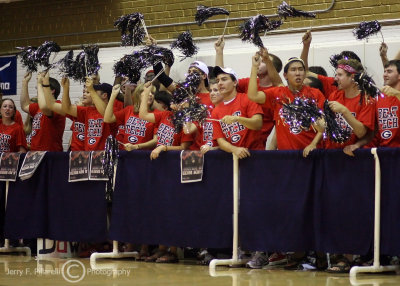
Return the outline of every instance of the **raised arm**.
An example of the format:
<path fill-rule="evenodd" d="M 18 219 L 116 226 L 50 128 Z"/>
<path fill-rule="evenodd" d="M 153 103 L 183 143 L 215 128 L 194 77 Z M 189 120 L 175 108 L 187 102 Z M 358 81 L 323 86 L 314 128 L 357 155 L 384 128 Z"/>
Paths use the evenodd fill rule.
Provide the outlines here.
<path fill-rule="evenodd" d="M 76 105 L 72 105 L 71 102 L 69 94 L 69 89 L 67 90 L 63 89 L 62 100 L 61 106 L 62 110 L 65 114 L 68 114 L 74 117 L 77 117 L 77 107 Z"/>
<path fill-rule="evenodd" d="M 389 61 L 388 57 L 387 56 L 388 47 L 386 43 L 382 42 L 380 47 L 379 50 L 380 55 L 383 67 L 385 67 L 385 66 Z"/>
<path fill-rule="evenodd" d="M 259 104 L 264 104 L 266 99 L 266 94 L 262 91 L 258 91 L 257 77 L 258 69 L 262 60 L 260 54 L 257 52 L 252 58 L 252 64 L 249 82 L 247 95 L 250 100 Z"/>
<path fill-rule="evenodd" d="M 261 56 L 264 63 L 266 64 L 268 75 L 271 81 L 273 86 L 283 86 L 283 83 L 281 78 L 275 67 L 272 62 L 269 56 L 268 52 L 266 48 L 261 48 L 260 51 Z"/>
<path fill-rule="evenodd" d="M 104 116 L 105 110 L 107 105 L 105 101 L 101 98 L 100 97 L 94 89 L 93 86 L 93 80 L 91 77 L 87 77 L 86 82 L 86 86 L 88 91 L 97 110 L 100 114 Z"/>
<path fill-rule="evenodd" d="M 47 116 L 51 117 L 53 114 L 51 109 L 47 106 L 44 93 L 44 88 L 45 90 L 46 88 L 47 92 L 50 92 L 50 96 L 52 96 L 51 93 L 50 84 L 44 84 L 43 81 L 44 76 L 45 78 L 45 74 L 46 73 L 42 72 L 37 74 L 37 80 L 38 100 L 39 107 L 42 113 Z"/>
<path fill-rule="evenodd" d="M 47 107 L 52 111 L 62 115 L 65 115 L 65 113 L 62 109 L 61 103 L 56 102 L 55 98 L 53 96 L 49 87 L 44 87 L 44 96 Z M 61 84 L 63 88 L 63 93 L 66 92 L 70 93 L 69 92 L 69 82 L 68 78 L 63 78 L 61 82 Z M 45 86 L 49 85 L 49 73 L 46 73 L 46 74 L 43 79 L 43 86 Z"/>
<path fill-rule="evenodd" d="M 28 89 L 28 85 L 32 75 L 29 71 L 28 73 L 26 73 L 23 79 L 22 84 L 21 94 L 20 101 L 21 108 L 24 112 L 29 113 L 29 107 L 30 101 Z"/>
<path fill-rule="evenodd" d="M 104 122 L 107 123 L 111 123 L 116 122 L 116 118 L 113 111 L 114 103 L 116 98 L 119 93 L 120 89 L 120 85 L 119 84 L 115 84 L 117 85 L 114 85 L 110 99 L 106 107 L 104 115 Z"/>
<path fill-rule="evenodd" d="M 155 123 L 155 117 L 153 113 L 148 112 L 149 106 L 149 97 L 151 90 L 151 82 L 147 82 L 146 84 L 145 82 L 145 87 L 143 93 L 139 110 L 139 117 L 142 119 L 152 123 Z"/>
<path fill-rule="evenodd" d="M 300 58 L 303 60 L 305 67 L 306 72 L 306 76 L 310 76 L 316 78 L 318 78 L 318 75 L 315 73 L 309 71 L 308 68 L 309 67 L 308 63 L 308 59 L 309 51 L 312 39 L 312 35 L 310 30 L 309 30 L 302 36 L 303 47 Z"/>
<path fill-rule="evenodd" d="M 172 93 L 176 88 L 176 85 L 172 79 L 166 74 L 165 69 L 163 72 L 163 67 L 160 61 L 154 65 L 153 66 L 154 71 L 155 75 L 159 75 L 157 79 L 168 91 Z"/>
<path fill-rule="evenodd" d="M 222 36 L 220 36 L 218 40 L 215 42 L 214 47 L 216 52 L 215 65 L 220 67 L 224 67 L 224 57 L 223 53 L 225 44 L 224 37 Z"/>

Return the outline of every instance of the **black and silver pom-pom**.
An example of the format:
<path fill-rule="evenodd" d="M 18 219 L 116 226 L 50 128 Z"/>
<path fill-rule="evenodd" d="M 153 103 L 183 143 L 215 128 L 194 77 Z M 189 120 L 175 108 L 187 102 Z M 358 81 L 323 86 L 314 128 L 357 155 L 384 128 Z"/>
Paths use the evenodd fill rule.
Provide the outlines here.
<path fill-rule="evenodd" d="M 298 96 L 294 98 L 293 102 L 282 102 L 283 107 L 281 109 L 279 113 L 284 122 L 290 126 L 290 129 L 298 129 L 309 130 L 312 124 L 323 117 L 323 112 L 319 109 L 315 100 L 314 99 L 302 96 Z"/>
<path fill-rule="evenodd" d="M 379 22 L 375 20 L 376 21 L 362 22 L 360 23 L 358 27 L 353 30 L 353 35 L 359 40 L 365 39 L 372 35 L 377 33 L 381 31 L 381 26 Z"/>
<path fill-rule="evenodd" d="M 296 9 L 288 4 L 284 1 L 283 1 L 281 5 L 278 6 L 278 15 L 286 19 L 288 17 L 298 17 L 315 18 L 316 16 L 316 14 Z"/>
<path fill-rule="evenodd" d="M 87 74 L 88 76 L 97 74 L 100 68 L 100 66 L 98 58 L 99 47 L 96 45 L 87 45 L 89 46 L 84 46 L 83 49 L 85 54 L 86 66 Z"/>
<path fill-rule="evenodd" d="M 118 141 L 111 135 L 106 139 L 105 150 L 104 155 L 102 159 L 102 163 L 104 171 L 104 174 L 107 175 L 107 176 L 109 180 L 107 184 L 106 193 L 106 198 L 107 202 L 112 200 L 112 196 L 114 183 L 114 175 L 116 164 L 117 166 L 118 158 L 119 154 L 118 153 L 119 150 L 118 145 Z"/>
<path fill-rule="evenodd" d="M 329 106 L 329 102 L 327 99 L 324 104 L 324 115 L 326 126 L 324 135 L 325 139 L 327 137 L 333 142 L 342 144 L 346 142 L 350 139 L 351 135 L 351 129 L 349 128 L 344 128 L 339 125 L 336 120 L 336 113 L 332 111 L 330 107 Z"/>
<path fill-rule="evenodd" d="M 228 15 L 229 17 L 230 12 L 223 8 L 212 7 L 208 7 L 203 5 L 198 5 L 197 7 L 197 11 L 195 16 L 195 20 L 198 25 L 200 26 L 209 18 L 216 15 Z"/>
<path fill-rule="evenodd" d="M 58 53 L 61 49 L 60 46 L 56 43 L 52 41 L 45 41 L 42 45 L 38 47 L 35 53 L 35 60 L 38 64 L 43 66 L 44 67 L 48 68 L 52 65 L 49 63 L 49 59 L 51 55 L 52 52 Z"/>
<path fill-rule="evenodd" d="M 35 60 L 35 53 L 37 49 L 36 47 L 28 46 L 26 47 L 18 47 L 16 48 L 22 51 L 18 53 L 18 57 L 20 57 L 20 60 L 24 68 L 25 67 L 26 68 L 28 72 L 36 72 L 37 70 L 37 64 Z"/>
<path fill-rule="evenodd" d="M 189 57 L 189 58 L 198 53 L 198 48 L 193 41 L 192 35 L 190 31 L 186 31 L 182 33 L 178 36 L 178 37 L 171 45 L 171 49 L 178 49 L 185 56 L 183 57 L 182 57 L 181 61 Z"/>

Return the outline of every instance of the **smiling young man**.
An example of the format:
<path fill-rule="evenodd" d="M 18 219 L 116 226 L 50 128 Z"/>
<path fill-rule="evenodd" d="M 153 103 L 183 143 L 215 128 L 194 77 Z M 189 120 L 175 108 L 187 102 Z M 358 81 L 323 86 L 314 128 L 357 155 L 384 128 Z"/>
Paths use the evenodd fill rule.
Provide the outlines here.
<path fill-rule="evenodd" d="M 213 70 L 218 86 L 219 93 L 223 96 L 223 102 L 218 105 L 212 112 L 212 118 L 218 120 L 213 122 L 213 127 L 214 133 L 213 137 L 218 143 L 219 147 L 223 150 L 234 154 L 241 159 L 250 156 L 249 149 L 257 150 L 261 150 L 265 149 L 260 134 L 260 130 L 262 126 L 262 119 L 263 113 L 261 107 L 247 98 L 246 94 L 238 93 L 236 90 L 238 75 L 230 68 L 222 68 L 218 66 Z"/>
<path fill-rule="evenodd" d="M 382 90 L 385 94 L 376 99 L 376 115 L 378 122 L 378 130 L 376 136 L 377 144 L 382 147 L 400 147 L 399 117 L 400 97 L 396 97 L 396 94 L 400 94 L 400 60 L 391 60 L 385 65 L 384 74 L 384 87 Z"/>

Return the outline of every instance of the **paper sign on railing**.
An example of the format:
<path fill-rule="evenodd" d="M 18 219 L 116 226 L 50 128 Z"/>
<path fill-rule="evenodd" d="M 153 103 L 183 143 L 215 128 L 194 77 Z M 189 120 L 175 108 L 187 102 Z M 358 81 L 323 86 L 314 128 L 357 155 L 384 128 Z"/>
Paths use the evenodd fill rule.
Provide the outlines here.
<path fill-rule="evenodd" d="M 70 151 L 69 170 L 69 175 L 68 182 L 72 182 L 88 180 L 89 178 L 89 167 L 90 151 L 72 151 L 71 153 Z"/>
<path fill-rule="evenodd" d="M 18 172 L 18 167 L 20 155 L 20 153 L 6 152 L 5 152 L 1 154 L 0 161 L 0 181 L 16 181 L 16 177 Z"/>
<path fill-rule="evenodd" d="M 20 179 L 23 180 L 29 179 L 35 172 L 44 157 L 46 153 L 46 151 L 29 151 L 25 156 L 24 160 L 21 167 L 19 174 Z"/>
<path fill-rule="evenodd" d="M 204 159 L 204 155 L 199 151 L 185 150 L 181 152 L 181 183 L 186 183 L 202 181 L 203 171 Z"/>

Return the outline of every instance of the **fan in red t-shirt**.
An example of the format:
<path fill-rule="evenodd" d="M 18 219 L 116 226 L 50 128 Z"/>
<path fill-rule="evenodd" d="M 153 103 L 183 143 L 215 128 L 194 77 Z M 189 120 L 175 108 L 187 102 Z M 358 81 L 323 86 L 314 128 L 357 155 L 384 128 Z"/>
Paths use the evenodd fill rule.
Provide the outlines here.
<path fill-rule="evenodd" d="M 305 71 L 305 67 L 303 61 L 300 59 L 295 57 L 288 60 L 284 67 L 284 76 L 289 86 L 274 87 L 265 91 L 266 98 L 265 103 L 269 105 L 269 107 L 273 109 L 276 132 L 276 136 L 272 140 L 276 142 L 276 145 L 279 150 L 299 150 L 303 149 L 303 155 L 304 157 L 308 156 L 309 152 L 317 148 L 322 138 L 322 132 L 315 132 L 313 129 L 305 130 L 301 128 L 292 128 L 281 118 L 280 114 L 283 102 L 292 102 L 296 96 L 301 96 L 315 100 L 319 108 L 323 108 L 324 98 L 322 93 L 317 89 L 304 85 Z"/>
<path fill-rule="evenodd" d="M 191 144 L 193 140 L 191 135 L 183 134 L 183 131 L 176 133 L 174 125 L 172 124 L 171 117 L 173 113 L 170 109 L 164 111 L 153 113 L 149 112 L 149 98 L 152 87 L 150 82 L 146 82 L 144 90 L 142 97 L 142 102 L 147 104 L 141 104 L 139 110 L 139 118 L 149 122 L 154 123 L 157 129 L 157 146 L 151 153 L 150 158 L 154 159 L 158 158 L 159 154 L 164 151 L 173 150 L 183 150 L 188 149 Z"/>
<path fill-rule="evenodd" d="M 282 61 L 275 55 L 268 53 L 266 49 L 262 48 L 257 54 L 258 62 L 256 69 L 251 71 L 256 73 L 257 91 L 263 91 L 278 85 L 282 83 L 279 73 L 282 69 Z M 264 104 L 265 100 L 265 96 L 260 94 L 253 93 L 251 96 L 248 90 L 250 82 L 250 78 L 242 78 L 238 80 L 237 89 L 238 93 L 245 93 L 248 95 L 249 99 L 261 105 L 263 112 L 263 125 L 261 131 L 262 140 L 265 147 L 267 139 L 274 127 L 273 116 L 272 110 Z M 214 45 L 216 53 L 215 64 L 217 66 L 224 67 L 224 61 L 223 52 L 225 44 L 224 38 L 221 36 L 215 43 Z"/>
<path fill-rule="evenodd" d="M 311 31 L 309 29 L 304 35 L 302 39 L 303 45 L 303 49 L 301 54 L 301 58 L 304 62 L 307 73 L 306 76 L 309 77 L 309 76 L 314 77 L 320 80 L 323 86 L 324 94 L 326 99 L 329 99 L 330 94 L 338 89 L 336 85 L 335 78 L 326 76 L 312 72 L 308 70 L 308 57 L 310 45 L 311 45 L 312 37 Z M 332 57 L 337 58 L 331 63 L 335 64 L 334 67 L 336 69 L 338 64 L 334 62 L 341 59 L 354 59 L 361 63 L 361 59 L 352 51 L 343 51 L 339 54 Z"/>
<path fill-rule="evenodd" d="M 123 143 L 124 149 L 129 151 L 143 149 L 151 149 L 155 147 L 157 139 L 153 132 L 155 128 L 154 124 L 139 118 L 139 109 L 142 104 L 146 105 L 142 100 L 144 88 L 144 84 L 137 86 L 134 92 L 133 105 L 130 105 L 121 110 L 115 112 L 113 107 L 117 93 L 113 93 L 107 105 L 104 115 L 104 121 L 107 123 L 116 123 L 124 126 L 124 136 L 121 143 Z M 151 88 L 149 104 L 151 104 L 153 100 L 153 93 L 156 87 L 152 86 Z M 120 86 L 115 86 L 117 90 Z"/>
<path fill-rule="evenodd" d="M 65 127 L 65 116 L 55 113 L 47 106 L 44 93 L 48 93 L 55 101 L 60 93 L 60 85 L 57 80 L 53 78 L 49 78 L 49 72 L 46 73 L 38 73 L 37 85 L 38 99 L 38 103 L 31 103 L 28 91 L 28 84 L 31 78 L 31 73 L 26 74 L 23 80 L 21 94 L 21 108 L 33 118 L 31 138 L 31 143 L 30 147 L 32 151 L 63 151 L 62 139 Z"/>
<path fill-rule="evenodd" d="M 103 117 L 104 112 L 112 92 L 114 92 L 113 87 L 109 84 L 105 83 L 94 85 L 92 78 L 86 78 L 86 86 L 91 96 L 83 96 L 83 102 L 85 106 L 72 105 L 67 94 L 65 100 L 63 97 L 63 103 L 62 107 L 64 112 L 76 118 L 76 121 L 85 124 L 85 143 L 84 147 L 86 151 L 99 150 L 104 150 L 106 140 L 109 135 L 115 136 L 118 127 L 114 124 L 105 123 Z"/>
<path fill-rule="evenodd" d="M 15 122 L 16 107 L 14 101 L 11 99 L 4 99 L 1 103 L 1 112 L 2 120 L 0 124 L 0 152 L 26 152 L 27 148 L 25 134 L 21 125 Z"/>
<path fill-rule="evenodd" d="M 262 124 L 262 119 L 263 113 L 261 107 L 257 104 L 249 100 L 246 95 L 236 91 L 237 79 L 237 74 L 230 68 L 223 68 L 216 66 L 213 71 L 218 85 L 219 92 L 223 97 L 223 101 L 212 111 L 213 127 L 213 138 L 217 140 L 219 147 L 223 150 L 234 154 L 241 159 L 250 156 L 249 149 L 260 150 L 264 149 L 260 131 Z"/>

